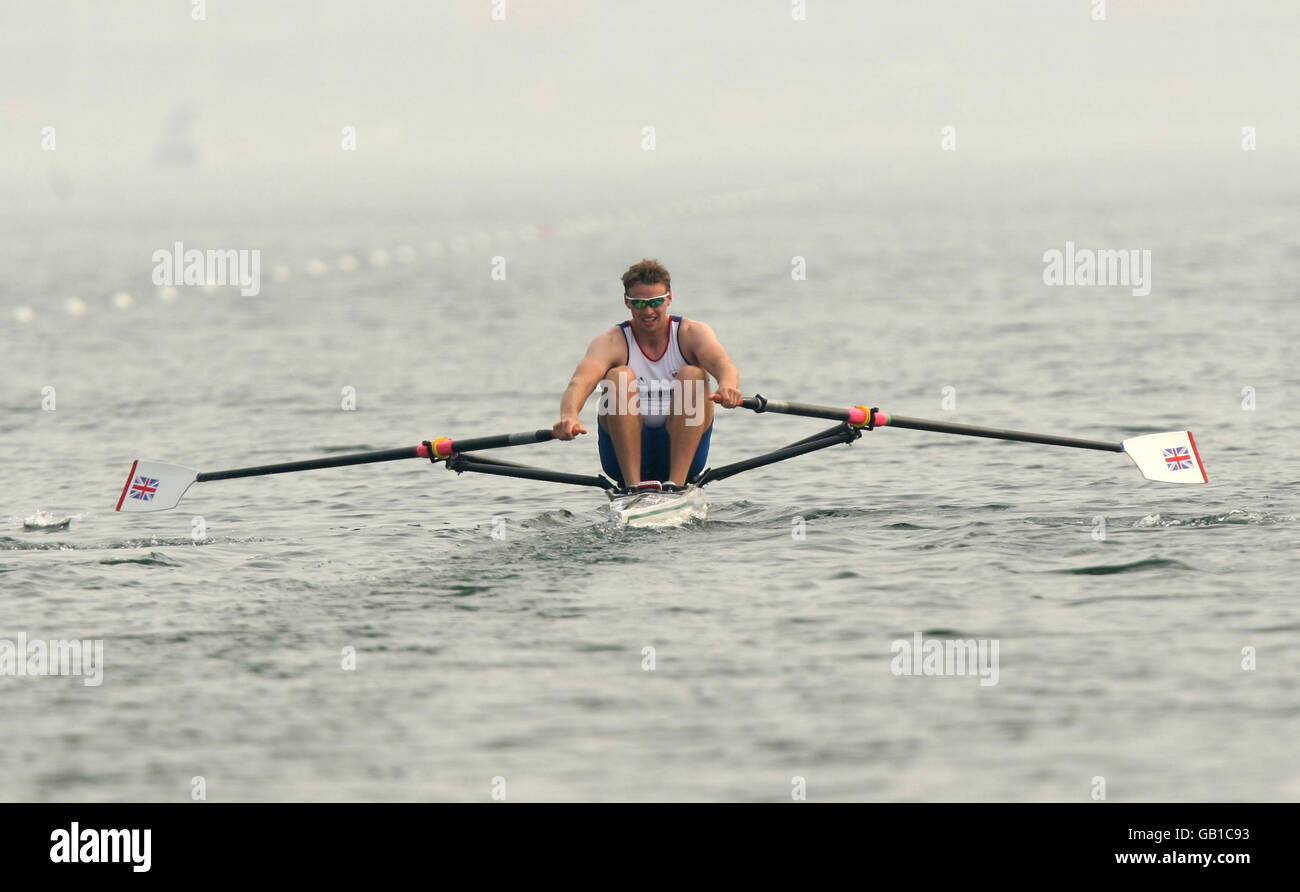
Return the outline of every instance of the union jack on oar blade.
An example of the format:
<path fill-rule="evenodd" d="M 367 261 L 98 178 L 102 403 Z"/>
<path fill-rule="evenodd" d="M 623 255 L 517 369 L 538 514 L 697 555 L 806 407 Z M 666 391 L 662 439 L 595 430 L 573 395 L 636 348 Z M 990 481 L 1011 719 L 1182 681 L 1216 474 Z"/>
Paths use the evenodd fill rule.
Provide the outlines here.
<path fill-rule="evenodd" d="M 1145 435 L 1124 440 L 1122 444 L 1125 452 L 1134 462 L 1146 478 L 1160 482 L 1200 484 L 1208 482 L 1208 476 L 1201 461 L 1192 433 L 1187 430 Z"/>

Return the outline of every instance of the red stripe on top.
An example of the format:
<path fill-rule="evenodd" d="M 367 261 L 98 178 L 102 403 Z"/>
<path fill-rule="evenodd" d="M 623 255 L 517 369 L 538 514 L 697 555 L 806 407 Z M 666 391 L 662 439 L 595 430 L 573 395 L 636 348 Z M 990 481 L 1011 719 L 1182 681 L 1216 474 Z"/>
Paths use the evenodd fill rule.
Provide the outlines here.
<path fill-rule="evenodd" d="M 138 465 L 138 460 L 134 460 L 131 469 L 116 506 L 115 510 L 120 511 L 129 487 L 134 478 L 136 469 Z"/>
<path fill-rule="evenodd" d="M 1192 432 L 1187 431 L 1187 433 L 1192 450 L 1195 455 L 1198 467 L 1202 473 L 1203 481 L 1208 483 L 1208 476 L 1205 470 L 1194 439 Z"/>

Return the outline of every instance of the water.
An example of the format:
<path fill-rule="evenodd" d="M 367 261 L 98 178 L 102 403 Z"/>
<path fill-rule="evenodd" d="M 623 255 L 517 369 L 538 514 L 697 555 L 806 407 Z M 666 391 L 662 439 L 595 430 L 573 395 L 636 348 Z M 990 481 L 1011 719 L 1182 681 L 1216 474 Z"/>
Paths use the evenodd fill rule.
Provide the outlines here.
<path fill-rule="evenodd" d="M 1099 775 L 1112 801 L 1296 799 L 1300 632 L 1295 471 L 1297 203 L 1061 202 L 1004 194 L 980 203 L 877 205 L 832 194 L 802 203 L 759 189 L 636 213 L 543 211 L 455 221 L 414 216 L 192 221 L 181 236 L 190 247 L 261 247 L 263 294 L 183 289 L 170 301 L 153 293 L 149 255 L 179 237 L 171 220 L 5 223 L 0 444 L 5 455 L 0 562 L 4 637 L 104 639 L 105 679 L 97 688 L 73 678 L 5 678 L 0 797 L 9 800 L 180 800 L 201 775 L 212 800 L 486 800 L 501 776 L 512 800 L 788 800 L 797 775 L 816 800 L 1087 800 Z M 197 485 L 175 512 L 126 516 L 111 511 L 132 458 L 157 458 L 205 470 L 551 426 L 566 378 L 591 337 L 620 318 L 618 274 L 641 256 L 660 257 L 674 272 L 675 310 L 711 323 L 738 364 L 746 393 L 1111 440 L 1151 431 L 1192 428 L 1211 478 L 1206 488 L 1146 483 L 1124 456 L 884 429 L 844 446 L 716 483 L 708 521 L 671 531 L 617 530 L 604 524 L 600 494 L 542 483 L 459 476 L 417 461 Z M 1080 246 L 1152 248 L 1156 289 L 1144 299 L 1124 288 L 1052 289 L 1041 284 L 1042 253 L 1071 239 Z M 999 641 L 999 682 L 893 675 L 891 643 L 917 634 Z M 717 418 L 712 465 L 801 439 L 824 422 L 735 411 Z M 510 450 L 510 459 L 594 474 L 596 443 L 592 438 Z M 507 281 L 489 279 L 491 256 L 507 257 Z M 793 256 L 807 257 L 808 281 L 790 280 Z M 1257 649 L 1258 669 L 1241 669 L 1245 647 Z M 74 294 L 87 305 L 80 317 L 63 309 Z M 43 387 L 54 387 L 55 410 L 41 410 Z M 358 410 L 339 409 L 349 386 Z"/>

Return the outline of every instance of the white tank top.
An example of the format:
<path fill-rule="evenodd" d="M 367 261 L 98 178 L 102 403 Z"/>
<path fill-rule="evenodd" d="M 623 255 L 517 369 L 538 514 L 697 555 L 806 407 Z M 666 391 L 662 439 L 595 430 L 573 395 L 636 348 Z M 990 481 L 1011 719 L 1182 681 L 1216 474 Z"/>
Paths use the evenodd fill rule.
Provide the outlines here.
<path fill-rule="evenodd" d="M 672 408 L 672 390 L 673 382 L 680 370 L 688 364 L 679 346 L 678 333 L 683 316 L 673 315 L 670 319 L 670 335 L 665 349 L 659 357 L 655 358 L 649 356 L 642 350 L 633 333 L 630 320 L 619 323 L 625 338 L 627 349 L 627 364 L 637 375 L 639 394 L 639 407 L 643 426 L 650 428 L 663 427 Z"/>

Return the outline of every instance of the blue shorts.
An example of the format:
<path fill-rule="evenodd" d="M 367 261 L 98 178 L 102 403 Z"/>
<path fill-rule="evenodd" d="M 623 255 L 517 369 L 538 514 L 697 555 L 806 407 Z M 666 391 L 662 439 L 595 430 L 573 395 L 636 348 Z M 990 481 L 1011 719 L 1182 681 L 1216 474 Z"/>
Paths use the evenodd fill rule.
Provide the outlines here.
<path fill-rule="evenodd" d="M 669 481 L 670 477 L 670 441 L 666 426 L 654 428 L 643 426 L 641 446 L 641 480 Z M 612 439 L 603 426 L 598 426 L 598 439 L 601 464 L 605 474 L 621 486 L 626 486 Z M 712 424 L 705 431 L 699 443 L 688 473 L 688 480 L 698 476 L 703 470 L 706 463 L 710 445 Z"/>

